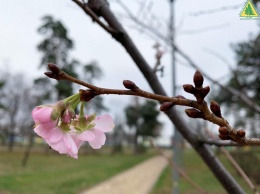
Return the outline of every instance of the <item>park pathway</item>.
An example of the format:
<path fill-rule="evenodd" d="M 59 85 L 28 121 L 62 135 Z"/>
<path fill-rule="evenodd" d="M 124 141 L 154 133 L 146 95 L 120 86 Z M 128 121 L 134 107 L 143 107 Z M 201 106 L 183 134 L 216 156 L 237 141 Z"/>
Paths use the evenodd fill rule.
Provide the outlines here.
<path fill-rule="evenodd" d="M 161 156 L 155 156 L 117 175 L 93 187 L 88 190 L 82 192 L 79 194 L 149 194 L 160 175 L 167 164 L 167 160 Z"/>

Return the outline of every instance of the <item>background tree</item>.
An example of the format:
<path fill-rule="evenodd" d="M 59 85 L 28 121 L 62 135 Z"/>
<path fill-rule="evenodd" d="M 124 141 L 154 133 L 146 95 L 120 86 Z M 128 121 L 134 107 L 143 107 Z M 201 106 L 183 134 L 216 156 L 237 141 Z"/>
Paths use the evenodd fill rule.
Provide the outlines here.
<path fill-rule="evenodd" d="M 142 137 L 144 139 L 147 137 L 155 137 L 159 135 L 159 132 L 162 124 L 158 121 L 158 117 L 160 113 L 158 110 L 157 103 L 153 101 L 148 100 L 143 103 L 144 104 L 139 104 L 138 98 L 135 98 L 135 103 L 132 105 L 127 106 L 125 109 L 125 113 L 127 124 L 129 127 L 135 130 L 134 135 L 134 153 L 137 153 L 141 151 L 139 148 L 142 148 L 142 145 L 138 145 L 138 137 Z"/>
<path fill-rule="evenodd" d="M 20 136 L 22 138 L 26 136 L 28 128 L 32 129 L 32 123 L 30 111 L 35 104 L 31 94 L 31 88 L 24 78 L 21 74 L 11 75 L 6 73 L 5 78 L 5 83 L 2 89 L 1 97 L 0 102 L 3 106 L 3 112 L 1 122 L 0 124 L 2 129 L 2 134 L 5 139 L 8 140 L 8 150 L 12 152 L 16 136 Z"/>
<path fill-rule="evenodd" d="M 102 70 L 95 61 L 85 64 L 76 59 L 70 57 L 70 51 L 72 51 L 74 44 L 73 40 L 69 37 L 67 28 L 65 26 L 61 21 L 55 19 L 51 16 L 47 15 L 42 18 L 43 23 L 38 29 L 39 33 L 44 36 L 44 38 L 37 47 L 42 54 L 42 58 L 41 60 L 40 67 L 45 67 L 46 69 L 48 63 L 55 63 L 64 71 L 76 78 L 83 79 L 91 83 L 96 79 L 100 79 L 102 76 Z M 40 100 L 48 100 L 52 99 L 55 100 L 59 99 L 63 99 L 73 94 L 78 88 L 70 82 L 63 80 L 53 83 L 47 78 L 40 77 L 34 80 L 36 89 L 37 87 L 41 95 Z M 102 97 L 99 97 L 92 101 L 88 103 L 88 110 L 93 112 L 99 113 L 103 110 L 107 110 L 106 106 L 104 105 Z M 39 102 L 40 105 L 43 102 Z M 53 87 L 49 87 L 52 85 Z"/>

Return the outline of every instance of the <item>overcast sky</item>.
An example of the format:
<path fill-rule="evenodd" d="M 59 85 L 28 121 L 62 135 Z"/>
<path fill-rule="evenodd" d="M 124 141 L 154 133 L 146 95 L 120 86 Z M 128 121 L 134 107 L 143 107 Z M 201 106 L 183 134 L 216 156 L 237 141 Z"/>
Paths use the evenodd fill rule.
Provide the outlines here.
<path fill-rule="evenodd" d="M 95 60 L 102 68 L 104 72 L 104 76 L 100 81 L 96 82 L 97 86 L 112 88 L 122 88 L 122 80 L 127 79 L 133 80 L 140 88 L 151 91 L 145 80 L 131 59 L 123 48 L 87 16 L 71 0 L 46 0 L 42 1 L 38 0 L 31 1 L 27 0 L 23 1 L 14 0 L 3 2 L 0 7 L 0 67 L 1 71 L 18 72 L 26 72 L 27 77 L 36 77 L 43 74 L 44 69 L 38 69 L 40 58 L 40 54 L 35 47 L 43 38 L 37 33 L 37 29 L 41 24 L 41 18 L 46 15 L 51 15 L 56 19 L 60 19 L 69 30 L 69 36 L 74 40 L 75 48 L 71 56 L 85 63 Z M 210 50 L 224 57 L 229 61 L 231 65 L 235 65 L 235 56 L 230 45 L 238 42 L 245 41 L 254 36 L 260 30 L 256 20 L 240 20 L 239 15 L 246 1 L 242 0 L 176 0 L 175 11 L 176 41 L 177 45 L 189 55 L 203 70 L 216 79 L 226 80 L 229 74 L 227 65 L 217 58 L 204 50 Z M 155 42 L 151 37 L 136 30 L 132 23 L 125 19 L 121 19 L 125 27 L 145 58 L 152 66 L 155 62 L 154 56 L 155 52 L 152 46 Z M 152 1 L 151 12 L 158 17 L 163 25 L 169 15 L 169 5 L 167 0 L 147 0 L 147 4 Z M 180 85 L 192 82 L 192 76 L 195 70 L 183 64 L 186 61 L 178 57 L 177 70 L 177 85 Z M 162 59 L 162 64 L 165 65 L 165 76 L 160 79 L 169 95 L 172 93 L 172 79 L 170 55 L 167 51 L 166 54 Z M 106 101 L 113 113 L 119 115 L 122 109 L 129 101 L 128 97 L 119 97 L 105 96 Z M 134 13 L 138 13 L 140 0 L 122 0 Z M 235 5 L 235 8 L 209 14 L 201 14 L 194 17 L 194 14 L 202 11 L 213 10 L 223 7 L 230 7 Z M 112 0 L 110 6 L 119 15 L 125 12 Z M 162 135 L 167 139 L 172 133 L 169 124 L 165 124 L 165 129 Z M 165 28 L 161 27 L 162 33 L 167 33 Z M 180 89 L 176 94 L 183 94 Z M 161 120 L 166 120 L 163 115 Z"/>

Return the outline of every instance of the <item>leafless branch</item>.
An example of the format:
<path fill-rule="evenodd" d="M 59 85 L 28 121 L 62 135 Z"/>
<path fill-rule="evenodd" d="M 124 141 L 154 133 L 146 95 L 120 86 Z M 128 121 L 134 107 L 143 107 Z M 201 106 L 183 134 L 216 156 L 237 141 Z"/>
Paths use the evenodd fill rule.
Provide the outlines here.
<path fill-rule="evenodd" d="M 126 95 L 137 96 L 146 98 L 156 100 L 162 103 L 160 110 L 167 111 L 175 105 L 185 106 L 194 108 L 196 109 L 186 109 L 186 113 L 189 117 L 194 118 L 201 118 L 205 120 L 209 121 L 221 127 L 226 127 L 225 137 L 241 145 L 260 145 L 260 139 L 254 138 L 246 138 L 229 125 L 228 121 L 224 119 L 221 115 L 219 106 L 211 101 L 210 106 L 210 110 L 207 104 L 204 100 L 205 96 L 209 93 L 209 87 L 202 88 L 203 78 L 201 74 L 197 70 L 194 76 L 194 80 L 195 88 L 191 85 L 187 84 L 183 86 L 184 90 L 189 93 L 193 93 L 197 100 L 197 101 L 190 100 L 180 96 L 175 97 L 171 97 L 150 93 L 140 89 L 136 84 L 128 80 L 124 80 L 123 85 L 129 90 L 124 90 L 101 88 L 77 79 L 67 74 L 61 70 L 54 64 L 49 64 L 48 66 L 51 71 L 45 73 L 48 77 L 53 78 L 57 80 L 67 80 L 76 83 L 85 87 L 89 88 L 91 90 L 80 90 L 81 100 L 88 101 L 96 96 L 105 94 Z M 221 136 L 223 134 L 220 132 Z"/>
<path fill-rule="evenodd" d="M 221 140 L 207 139 L 204 138 L 199 140 L 203 143 L 209 144 L 208 145 L 223 146 L 240 146 L 240 145 L 231 141 L 223 140 Z"/>
<path fill-rule="evenodd" d="M 223 23 L 223 24 L 208 26 L 198 29 L 189 30 L 185 30 L 177 32 L 176 35 L 191 35 L 195 34 L 202 33 L 214 30 L 218 30 L 229 27 L 230 25 L 230 23 Z"/>

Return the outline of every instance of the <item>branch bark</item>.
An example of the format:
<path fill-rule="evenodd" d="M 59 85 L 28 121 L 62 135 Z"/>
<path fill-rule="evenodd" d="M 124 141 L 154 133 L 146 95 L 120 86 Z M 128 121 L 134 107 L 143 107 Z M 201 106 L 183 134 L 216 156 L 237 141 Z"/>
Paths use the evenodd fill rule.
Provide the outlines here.
<path fill-rule="evenodd" d="M 126 32 L 109 8 L 106 2 L 101 0 L 89 0 L 87 5 L 84 5 L 90 7 L 94 13 L 98 13 L 98 15 L 102 16 L 112 28 L 119 32 L 116 36 L 113 33 L 112 35 L 126 50 L 134 61 L 147 80 L 150 86 L 156 94 L 160 94 L 166 96 L 166 92 L 164 90 L 157 77 L 153 72 L 151 68 L 140 53 L 139 51 Z M 238 183 L 234 179 L 217 158 L 211 150 L 209 146 L 200 143 L 194 138 L 195 134 L 187 125 L 174 108 L 167 112 L 167 115 L 169 118 L 179 131 L 194 148 L 212 171 L 228 193 L 233 193 L 240 194 L 245 193 Z"/>

